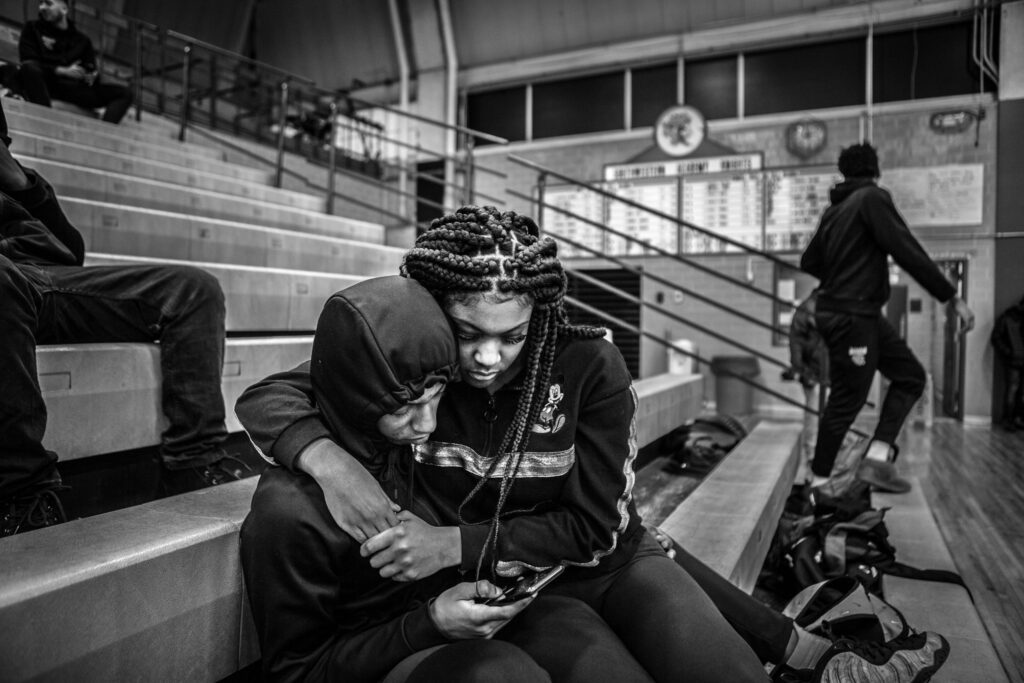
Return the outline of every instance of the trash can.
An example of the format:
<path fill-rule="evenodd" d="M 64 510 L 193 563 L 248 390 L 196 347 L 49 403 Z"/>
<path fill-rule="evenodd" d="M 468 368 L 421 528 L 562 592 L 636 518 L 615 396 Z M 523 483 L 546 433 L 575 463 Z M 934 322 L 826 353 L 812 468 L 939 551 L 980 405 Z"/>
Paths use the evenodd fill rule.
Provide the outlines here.
<path fill-rule="evenodd" d="M 757 358 L 750 356 L 714 356 L 710 363 L 712 372 L 715 376 L 716 409 L 719 414 L 728 415 L 748 415 L 753 413 L 753 387 L 738 377 L 742 377 L 752 380 L 761 374 Z"/>

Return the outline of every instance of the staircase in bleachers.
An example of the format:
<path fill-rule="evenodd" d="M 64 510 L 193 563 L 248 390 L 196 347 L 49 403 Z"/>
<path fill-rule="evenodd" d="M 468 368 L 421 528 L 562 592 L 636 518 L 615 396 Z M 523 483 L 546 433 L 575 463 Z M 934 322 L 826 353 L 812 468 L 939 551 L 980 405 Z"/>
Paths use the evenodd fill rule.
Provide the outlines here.
<path fill-rule="evenodd" d="M 384 226 L 324 213 L 324 197 L 270 186 L 271 170 L 225 161 L 225 152 L 211 143 L 177 142 L 172 123 L 147 115 L 141 124 L 127 118 L 119 127 L 74 113 L 42 108 L 9 97 L 3 102 L 13 141 L 12 150 L 20 162 L 41 172 L 54 186 L 66 212 L 85 237 L 88 265 L 143 263 L 189 263 L 213 273 L 226 295 L 228 336 L 223 385 L 231 432 L 241 430 L 231 408 L 239 393 L 252 382 L 308 358 L 311 338 L 322 304 L 328 295 L 365 277 L 396 273 L 402 250 L 384 245 Z M 157 445 L 161 428 L 159 350 L 155 345 L 125 343 L 38 347 L 39 373 L 50 415 L 45 442 L 64 462 L 96 455 Z"/>

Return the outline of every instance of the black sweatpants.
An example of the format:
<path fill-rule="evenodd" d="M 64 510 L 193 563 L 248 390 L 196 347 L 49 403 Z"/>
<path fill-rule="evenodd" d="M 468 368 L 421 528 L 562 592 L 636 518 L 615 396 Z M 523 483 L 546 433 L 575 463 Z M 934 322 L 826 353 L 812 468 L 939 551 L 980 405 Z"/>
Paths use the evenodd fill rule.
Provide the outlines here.
<path fill-rule="evenodd" d="M 92 84 L 61 77 L 36 62 L 29 61 L 21 64 L 18 73 L 18 80 L 22 96 L 30 102 L 49 107 L 53 98 L 73 103 L 87 109 L 105 108 L 102 120 L 118 124 L 127 112 L 133 100 L 133 92 L 126 86 L 103 83 L 98 79 Z"/>
<path fill-rule="evenodd" d="M 923 392 L 926 382 L 925 370 L 901 337 L 880 313 L 870 316 L 819 310 L 814 315 L 817 326 L 828 348 L 831 386 L 827 404 L 820 421 L 812 471 L 817 476 L 829 476 L 845 435 L 866 402 L 876 370 L 890 381 L 873 439 L 893 445 L 909 413 Z"/>

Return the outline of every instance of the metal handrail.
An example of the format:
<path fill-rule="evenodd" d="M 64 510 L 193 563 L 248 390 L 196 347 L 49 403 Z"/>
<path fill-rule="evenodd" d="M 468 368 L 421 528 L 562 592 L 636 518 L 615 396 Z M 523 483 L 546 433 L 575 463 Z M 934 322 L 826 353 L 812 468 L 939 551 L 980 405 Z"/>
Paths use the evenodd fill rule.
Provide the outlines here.
<path fill-rule="evenodd" d="M 505 138 L 473 129 L 456 124 L 450 124 L 409 112 L 403 112 L 399 109 L 386 105 L 378 104 L 349 95 L 346 95 L 351 101 L 366 105 L 373 108 L 377 108 L 410 118 L 410 119 L 438 126 L 455 132 L 460 133 L 491 142 L 495 144 L 508 145 L 510 141 Z"/>
<path fill-rule="evenodd" d="M 594 316 L 602 319 L 635 334 L 648 338 L 665 347 L 679 352 L 700 362 L 710 365 L 710 361 L 697 353 L 674 345 L 669 341 L 628 322 L 622 320 L 569 296 L 565 296 L 566 303 Z M 746 384 L 783 402 L 797 407 L 815 416 L 820 416 L 820 412 L 803 404 L 803 403 L 761 384 L 743 375 L 732 371 L 726 368 L 722 368 L 716 372 L 740 380 Z"/>
<path fill-rule="evenodd" d="M 172 29 L 163 30 L 166 36 L 185 42 L 195 47 L 200 47 L 208 51 L 231 58 L 249 65 L 258 67 L 263 70 L 273 72 L 294 82 L 306 83 L 312 85 L 316 85 L 313 80 L 273 65 L 251 58 L 215 45 L 194 37 L 186 35 Z M 156 31 L 162 30 L 156 27 Z"/>
<path fill-rule="evenodd" d="M 476 165 L 473 156 L 473 140 L 480 140 L 496 144 L 509 144 L 505 138 L 356 97 L 345 90 L 329 90 L 319 87 L 314 80 L 274 65 L 257 60 L 172 29 L 163 29 L 153 23 L 117 12 L 78 5 L 76 9 L 100 22 L 102 31 L 112 27 L 129 31 L 134 44 L 128 62 L 134 66 L 134 86 L 136 97 L 136 118 L 140 120 L 144 94 L 155 94 L 160 112 L 168 102 L 180 101 L 180 139 L 184 140 L 187 128 L 193 126 L 195 117 L 199 116 L 215 129 L 219 120 L 216 109 L 220 82 L 232 82 L 230 76 L 225 78 L 224 66 L 217 64 L 217 56 L 231 61 L 231 68 L 241 67 L 250 69 L 256 86 L 268 78 L 278 80 L 282 95 L 273 106 L 279 126 L 276 145 L 278 152 L 274 165 L 274 185 L 282 183 L 285 144 L 283 119 L 288 108 L 296 104 L 294 95 L 307 94 L 311 97 L 331 101 L 332 127 L 346 117 L 358 119 L 358 115 L 345 113 L 338 104 L 343 100 L 349 104 L 348 111 L 358 107 L 371 107 L 392 115 L 466 136 L 467 143 L 460 154 L 430 153 L 464 170 L 462 188 L 466 201 L 472 201 L 473 189 L 469 186 L 477 172 L 503 177 L 502 173 Z M 165 55 L 167 50 L 175 51 L 180 48 L 183 58 L 181 66 L 181 97 L 167 96 L 168 82 Z M 155 74 L 148 74 L 143 70 L 144 54 L 153 45 L 159 54 L 160 70 Z M 199 62 L 210 63 L 209 88 L 195 89 L 205 74 L 194 74 Z M 328 155 L 328 187 L 333 187 L 339 149 Z M 141 83 L 147 75 L 153 75 L 160 79 L 159 92 Z M 209 110 L 194 108 L 193 101 L 198 97 L 209 98 Z M 258 125 L 251 133 L 257 140 L 266 140 Z M 264 116 L 270 111 L 266 106 L 258 106 L 255 115 Z M 239 105 L 233 124 L 245 111 L 245 106 Z M 389 144 L 409 146 L 406 142 L 388 139 Z M 326 204 L 329 211 L 333 206 L 333 198 L 328 196 Z M 417 152 L 422 155 L 426 150 L 418 148 Z M 223 125 L 233 125 L 231 118 Z"/>
<path fill-rule="evenodd" d="M 643 301 L 641 298 L 589 275 L 584 270 L 566 269 L 567 273 L 620 298 L 630 301 L 715 338 L 761 359 L 768 363 L 784 369 L 789 367 L 789 364 L 779 360 L 770 355 L 746 345 L 738 341 L 698 323 L 693 322 L 666 308 L 653 303 Z"/>

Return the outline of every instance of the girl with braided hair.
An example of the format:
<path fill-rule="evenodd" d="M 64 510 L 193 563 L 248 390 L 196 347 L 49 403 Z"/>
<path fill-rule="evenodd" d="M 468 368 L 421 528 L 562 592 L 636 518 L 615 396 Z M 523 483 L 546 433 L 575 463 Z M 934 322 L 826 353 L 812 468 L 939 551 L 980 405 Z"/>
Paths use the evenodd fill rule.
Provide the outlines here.
<path fill-rule="evenodd" d="M 376 480 L 330 439 L 302 370 L 278 374 L 247 390 L 235 409 L 254 442 L 281 465 L 310 473 L 325 491 L 325 499 L 342 528 L 362 544 L 362 553 L 383 577 L 412 582 L 450 567 L 499 583 L 562 563 L 568 568 L 544 593 L 576 598 L 590 605 L 655 681 L 767 681 L 763 665 L 696 584 L 645 531 L 632 499 L 636 397 L 621 353 L 603 337 L 602 329 L 570 325 L 563 306 L 567 280 L 552 239 L 540 237 L 537 225 L 528 217 L 491 208 L 466 207 L 436 220 L 405 257 L 401 272 L 431 291 L 448 317 L 458 340 L 461 381 L 448 385 L 438 406 L 435 431 L 425 443 L 415 445 L 409 478 L 417 499 L 436 514 L 428 525 L 407 510 L 395 513 Z"/>

